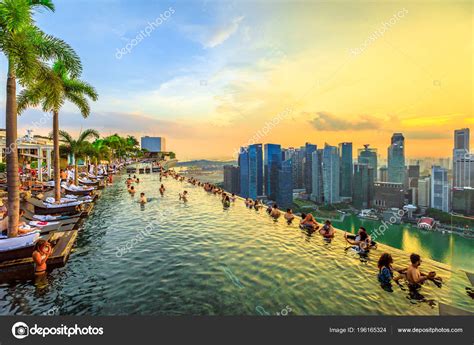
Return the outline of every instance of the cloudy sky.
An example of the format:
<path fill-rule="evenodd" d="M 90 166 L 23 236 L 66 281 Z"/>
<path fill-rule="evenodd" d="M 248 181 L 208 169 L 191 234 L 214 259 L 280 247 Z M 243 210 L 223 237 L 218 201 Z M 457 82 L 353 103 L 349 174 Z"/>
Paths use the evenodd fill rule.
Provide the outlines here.
<path fill-rule="evenodd" d="M 359 1 L 337 1 L 332 3 L 312 1 L 194 1 L 56 0 L 56 13 L 38 13 L 35 17 L 42 30 L 67 40 L 81 57 L 85 68 L 82 77 L 97 88 L 101 99 L 92 105 L 92 115 L 85 121 L 72 105 L 67 104 L 61 112 L 60 127 L 76 133 L 82 128 L 97 128 L 104 136 L 113 133 L 166 136 L 169 150 L 175 151 L 181 159 L 202 158 L 231 159 L 236 148 L 245 144 L 270 121 L 287 109 L 292 111 L 260 141 L 298 147 L 308 141 L 320 145 L 352 141 L 356 149 L 369 142 L 384 156 L 393 132 L 403 132 L 407 140 L 407 155 L 414 157 L 451 155 L 453 129 L 473 126 L 473 10 L 471 2 L 387 2 L 375 4 Z M 31 127 L 38 134 L 48 134 L 51 127 L 51 119 L 37 109 L 29 109 L 19 120 L 20 133 Z M 6 60 L 0 56 L 0 83 L 5 86 Z M 0 88 L 0 110 L 5 111 L 5 87 Z M 0 126 L 5 127 L 2 115 Z"/>

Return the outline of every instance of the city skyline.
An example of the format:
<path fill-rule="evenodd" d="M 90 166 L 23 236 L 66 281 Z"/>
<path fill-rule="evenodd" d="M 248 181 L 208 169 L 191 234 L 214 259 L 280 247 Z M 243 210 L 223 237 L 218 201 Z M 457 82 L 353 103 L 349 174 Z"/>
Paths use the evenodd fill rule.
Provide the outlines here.
<path fill-rule="evenodd" d="M 218 3 L 205 1 L 159 4 L 140 1 L 127 3 L 116 1 L 102 3 L 85 0 L 78 3 L 56 1 L 55 20 L 50 20 L 47 13 L 38 13 L 36 20 L 47 33 L 60 34 L 84 57 L 84 79 L 97 86 L 100 97 L 86 123 L 75 109 L 67 103 L 61 115 L 61 128 L 76 133 L 80 128 L 93 127 L 106 134 L 127 133 L 137 136 L 166 136 L 168 147 L 182 159 L 204 158 L 219 159 L 235 159 L 235 148 L 243 145 L 270 121 L 287 109 L 292 110 L 259 141 L 278 142 L 285 147 L 298 147 L 309 141 L 323 147 L 325 142 L 337 143 L 351 141 L 356 148 L 368 143 L 375 148 L 386 148 L 392 133 L 403 132 L 407 143 L 405 157 L 451 157 L 452 132 L 455 128 L 470 127 L 474 124 L 472 109 L 472 77 L 472 44 L 471 29 L 472 11 L 469 3 L 439 4 L 384 3 L 380 4 L 276 3 L 269 7 L 263 2 L 244 2 Z M 35 134 L 48 135 L 52 119 L 37 109 L 29 109 L 19 119 L 19 133 L 33 128 Z M 118 59 L 117 53 L 133 41 L 142 31 L 148 34 Z M 1 83 L 5 83 L 6 61 L 3 55 L 0 60 Z M 5 89 L 0 88 L 0 109 L 4 109 Z M 87 16 L 76 16 L 81 11 L 91 14 Z"/>

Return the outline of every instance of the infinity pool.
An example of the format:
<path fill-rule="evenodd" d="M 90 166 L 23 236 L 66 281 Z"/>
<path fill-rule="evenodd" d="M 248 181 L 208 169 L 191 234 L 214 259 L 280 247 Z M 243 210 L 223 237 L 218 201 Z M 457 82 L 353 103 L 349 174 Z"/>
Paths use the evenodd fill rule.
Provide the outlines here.
<path fill-rule="evenodd" d="M 446 283 L 441 289 L 428 282 L 422 289 L 422 293 L 429 302 L 416 300 L 395 285 L 393 294 L 380 289 L 376 276 L 376 262 L 383 250 L 393 253 L 396 267 L 408 266 L 408 253 L 389 247 L 380 247 L 364 260 L 347 248 L 340 232 L 331 243 L 326 243 L 317 235 L 310 236 L 295 225 L 288 226 L 283 220 L 274 223 L 265 213 L 246 209 L 241 200 L 227 210 L 223 209 L 219 198 L 187 183 L 169 179 L 162 179 L 167 190 L 163 198 L 159 193 L 159 176 L 155 174 L 139 175 L 138 194 L 132 198 L 128 193 L 124 184 L 125 176 L 117 177 L 114 185 L 106 189 L 80 234 L 76 247 L 67 265 L 49 275 L 47 284 L 25 282 L 0 285 L 0 314 L 128 315 L 136 314 L 147 315 L 367 315 L 383 314 L 400 315 L 437 315 L 440 302 L 474 313 L 474 301 L 465 291 L 472 286 L 463 271 L 452 271 L 446 265 L 425 259 L 422 265 L 424 271 L 436 270 Z M 137 201 L 141 190 L 152 200 L 142 208 Z M 178 194 L 186 189 L 190 195 L 187 203 L 178 200 Z"/>

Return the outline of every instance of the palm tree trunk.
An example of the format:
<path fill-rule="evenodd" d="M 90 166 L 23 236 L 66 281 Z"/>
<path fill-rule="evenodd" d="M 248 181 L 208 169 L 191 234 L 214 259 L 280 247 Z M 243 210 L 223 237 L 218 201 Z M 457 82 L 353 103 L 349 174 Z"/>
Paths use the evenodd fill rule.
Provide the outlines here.
<path fill-rule="evenodd" d="M 74 161 L 75 172 L 74 170 L 74 183 L 77 187 L 78 185 L 78 164 L 76 158 Z"/>
<path fill-rule="evenodd" d="M 61 197 L 60 173 L 60 163 L 59 140 L 59 116 L 58 111 L 53 111 L 53 137 L 54 155 L 53 162 L 54 176 L 55 188 L 54 195 L 56 202 L 59 202 Z"/>
<path fill-rule="evenodd" d="M 9 60 L 6 93 L 7 97 L 6 102 L 6 153 L 7 175 L 8 197 L 8 237 L 16 237 L 18 233 L 19 213 L 20 206 L 19 197 L 19 170 L 18 159 L 17 136 L 17 114 L 16 91 L 16 79 L 14 71 L 13 63 Z"/>

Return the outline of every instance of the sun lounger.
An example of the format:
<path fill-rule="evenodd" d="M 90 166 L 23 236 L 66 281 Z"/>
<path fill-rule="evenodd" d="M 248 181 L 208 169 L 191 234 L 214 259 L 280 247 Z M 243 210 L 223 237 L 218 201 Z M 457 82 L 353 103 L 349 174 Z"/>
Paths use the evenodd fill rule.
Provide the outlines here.
<path fill-rule="evenodd" d="M 22 258 L 27 257 L 32 255 L 35 241 L 39 238 L 40 235 L 39 232 L 33 232 L 27 234 L 18 236 L 13 238 L 8 238 L 0 239 L 0 262 Z"/>
<path fill-rule="evenodd" d="M 61 221 L 73 219 L 78 219 L 82 216 L 80 212 L 69 216 L 65 216 L 61 215 L 57 216 L 53 215 L 37 215 L 32 212 L 26 208 L 23 208 L 25 212 L 24 217 L 26 220 L 31 221 L 46 221 L 50 222 L 55 221 Z"/>
<path fill-rule="evenodd" d="M 70 202 L 66 204 L 53 204 L 47 203 L 35 198 L 31 198 L 27 200 L 27 204 L 34 206 L 33 212 L 38 215 L 59 214 L 65 214 L 70 215 L 78 213 L 79 207 L 84 202 L 78 201 Z"/>

